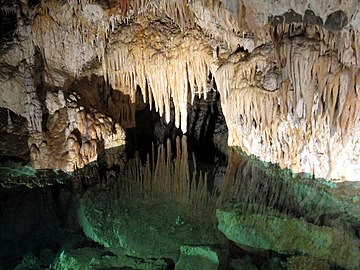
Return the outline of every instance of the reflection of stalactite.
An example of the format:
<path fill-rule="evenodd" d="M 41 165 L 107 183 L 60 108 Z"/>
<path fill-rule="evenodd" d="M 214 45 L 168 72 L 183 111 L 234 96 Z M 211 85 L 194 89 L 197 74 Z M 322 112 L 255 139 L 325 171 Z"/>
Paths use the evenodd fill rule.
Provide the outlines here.
<path fill-rule="evenodd" d="M 230 149 L 229 150 L 229 158 L 226 173 L 220 187 L 220 195 L 217 202 L 217 207 L 220 208 L 232 207 L 237 206 L 244 213 L 250 212 L 260 214 L 265 214 L 266 211 L 271 210 L 275 213 L 277 208 L 286 208 L 283 210 L 291 212 L 292 206 L 292 201 L 284 200 L 288 191 L 286 185 L 280 180 L 276 181 L 276 180 L 268 176 L 265 172 L 258 168 L 249 160 Z M 291 200 L 296 198 L 290 198 Z"/>
<path fill-rule="evenodd" d="M 24 79 L 25 99 L 25 103 L 26 117 L 28 122 L 28 126 L 30 130 L 40 132 L 42 131 L 42 114 L 41 105 L 39 101 L 36 93 L 36 89 L 34 84 L 34 80 L 32 74 L 32 69 L 30 66 L 26 66 L 24 72 Z"/>
<path fill-rule="evenodd" d="M 219 189 L 219 196 L 215 207 L 222 209 L 229 207 L 231 208 L 236 207 L 242 215 L 253 214 L 268 215 L 280 217 L 285 216 L 291 216 L 297 218 L 301 217 L 308 221 L 317 225 L 321 225 L 321 215 L 334 211 L 345 217 L 349 217 L 348 209 L 342 209 L 340 200 L 338 200 L 331 195 L 330 188 L 320 182 L 312 178 L 308 178 L 304 175 L 297 175 L 288 170 L 281 170 L 278 165 L 267 163 L 253 157 L 246 156 L 238 150 L 230 148 L 228 158 L 228 166 L 224 177 Z"/>
<path fill-rule="evenodd" d="M 117 189 L 121 192 L 131 195 L 144 197 L 156 200 L 159 198 L 169 200 L 194 209 L 201 209 L 214 210 L 216 194 L 209 192 L 208 187 L 207 175 L 196 171 L 190 172 L 189 167 L 186 136 L 183 136 L 181 140 L 179 136 L 176 140 L 176 158 L 174 162 L 171 147 L 171 143 L 169 139 L 166 147 L 163 145 L 159 146 L 156 159 L 154 153 L 151 160 L 149 154 L 145 166 L 141 164 L 139 157 L 130 161 L 125 168 L 124 177 L 120 177 Z"/>
<path fill-rule="evenodd" d="M 12 133 L 14 128 L 14 126 L 11 118 L 10 111 L 11 110 L 7 110 L 7 119 L 6 132 L 8 133 Z"/>

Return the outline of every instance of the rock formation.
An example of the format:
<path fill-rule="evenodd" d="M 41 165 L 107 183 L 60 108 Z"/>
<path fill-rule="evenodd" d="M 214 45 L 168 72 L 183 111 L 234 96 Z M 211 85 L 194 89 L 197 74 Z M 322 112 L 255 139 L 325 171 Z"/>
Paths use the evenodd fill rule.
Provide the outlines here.
<path fill-rule="evenodd" d="M 304 172 L 330 180 L 359 180 L 359 104 L 358 100 L 359 42 L 359 8 L 357 0 L 328 4 L 308 0 L 294 2 L 280 1 L 227 1 L 223 0 L 169 1 L 159 0 L 89 1 L 49 1 L 1 1 L 2 24 L 0 64 L 1 68 L 0 105 L 27 119 L 30 133 L 29 147 L 32 151 L 32 161 L 36 166 L 60 168 L 70 170 L 72 166 L 58 165 L 56 161 L 51 161 L 53 165 L 40 165 L 35 158 L 41 152 L 51 160 L 56 158 L 32 141 L 45 132 L 43 128 L 50 119 L 42 119 L 47 110 L 52 117 L 64 105 L 64 101 L 51 99 L 50 87 L 56 87 L 67 96 L 69 87 L 80 78 L 90 78 L 93 74 L 103 77 L 106 85 L 128 97 L 129 106 L 141 101 L 138 94 L 139 89 L 144 100 L 170 122 L 171 102 L 174 103 L 175 123 L 183 132 L 187 132 L 187 107 L 194 99 L 194 95 L 206 96 L 212 80 L 216 85 L 229 131 L 228 145 L 241 147 L 248 153 L 298 172 Z M 110 101 L 105 101 L 110 111 L 119 111 L 117 117 L 130 112 L 120 109 Z M 70 158 L 81 167 L 81 163 L 74 153 Z M 41 85 L 47 98 L 44 106 L 44 93 L 38 92 Z M 68 142 L 76 148 L 75 137 Z"/>

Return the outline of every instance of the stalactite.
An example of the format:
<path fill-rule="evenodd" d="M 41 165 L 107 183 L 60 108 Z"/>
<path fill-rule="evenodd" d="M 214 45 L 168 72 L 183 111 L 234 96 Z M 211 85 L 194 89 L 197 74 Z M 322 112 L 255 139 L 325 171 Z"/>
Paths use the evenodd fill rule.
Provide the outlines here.
<path fill-rule="evenodd" d="M 344 145 L 356 127 L 359 113 L 357 67 L 360 61 L 359 42 L 357 31 L 353 29 L 335 32 L 318 25 L 285 22 L 269 28 L 274 49 L 269 53 L 259 48 L 230 55 L 226 61 L 209 44 L 193 26 L 206 18 L 201 18 L 197 8 L 202 7 L 205 15 L 216 18 L 216 27 L 232 30 L 221 37 L 211 31 L 203 30 L 223 48 L 231 48 L 232 38 L 236 37 L 236 46 L 242 33 L 241 24 L 245 14 L 243 3 L 238 3 L 239 18 L 235 20 L 228 11 L 223 8 L 223 2 L 217 0 L 193 2 L 170 0 L 118 0 L 104 4 L 102 22 L 94 23 L 85 12 L 88 4 L 99 5 L 92 0 L 82 1 L 68 0 L 68 7 L 61 10 L 59 2 L 50 0 L 39 5 L 32 27 L 34 44 L 39 47 L 45 62 L 46 69 L 53 59 L 67 65 L 72 75 L 77 76 L 82 73 L 83 59 L 76 57 L 74 61 L 56 56 L 57 46 L 62 46 L 53 41 L 58 31 L 76 44 L 76 55 L 81 55 L 80 47 L 87 51 L 96 47 L 95 54 L 102 63 L 104 78 L 112 87 L 130 96 L 133 103 L 136 98 L 136 89 L 140 87 L 144 99 L 151 107 L 154 100 L 155 108 L 168 123 L 170 119 L 170 100 L 174 101 L 176 125 L 186 132 L 186 125 L 188 96 L 206 95 L 209 71 L 214 76 L 222 101 L 225 116 L 230 129 L 229 143 L 242 146 L 248 151 L 265 157 L 274 162 L 279 161 L 287 165 L 306 163 L 307 168 L 316 168 L 315 160 L 323 159 L 329 164 L 330 149 L 337 149 L 338 136 L 342 137 Z M 115 116 L 123 123 L 133 118 L 132 108 L 110 99 L 110 105 Z M 278 88 L 267 91 L 259 79 L 272 69 L 282 78 Z M 59 24 L 55 11 L 64 12 L 61 16 L 71 18 L 66 25 Z M 145 13 L 159 20 L 148 20 L 140 17 Z M 135 23 L 125 25 L 130 19 Z"/>
<path fill-rule="evenodd" d="M 202 43 L 199 43 L 195 46 L 193 45 L 196 32 L 192 35 L 186 36 L 179 32 L 175 32 L 175 35 L 171 38 L 171 42 L 168 42 L 169 37 L 163 34 L 164 29 L 159 29 L 161 33 L 153 33 L 153 29 L 149 28 L 141 31 L 146 34 L 134 39 L 132 43 L 118 43 L 115 50 L 108 52 L 106 58 L 106 67 L 104 71 L 112 87 L 121 91 L 133 97 L 139 84 L 143 95 L 151 105 L 151 98 L 154 100 L 155 108 L 161 116 L 165 116 L 166 123 L 170 121 L 170 99 L 173 100 L 175 107 L 175 125 L 186 132 L 188 92 L 192 97 L 197 94 L 206 96 L 208 75 L 210 71 L 210 66 L 212 61 L 211 50 Z M 159 42 L 165 42 L 168 49 L 156 50 L 148 41 L 155 38 Z"/>
<path fill-rule="evenodd" d="M 24 104 L 25 102 L 26 117 L 28 122 L 28 126 L 29 130 L 39 132 L 43 131 L 42 130 L 42 114 L 41 105 L 38 99 L 36 92 L 36 90 L 32 73 L 32 67 L 27 65 L 24 69 L 24 79 L 25 99 Z"/>
<path fill-rule="evenodd" d="M 359 116 L 359 101 L 356 92 L 356 83 L 357 85 L 356 79 L 359 75 L 359 70 L 351 70 L 348 74 L 349 78 L 347 83 L 347 92 L 345 96 L 344 94 L 340 102 L 340 106 L 339 125 L 341 129 L 343 143 L 346 144 L 350 132 L 356 124 L 356 122 Z"/>
<path fill-rule="evenodd" d="M 185 30 L 194 26 L 194 15 L 190 5 L 187 1 L 143 0 L 131 1 L 127 0 L 115 1 L 109 6 L 100 23 L 94 23 L 84 12 L 86 5 L 95 4 L 92 0 L 80 2 L 72 0 L 68 0 L 71 15 L 66 9 L 60 9 L 59 3 L 55 1 L 48 1 L 41 4 L 37 9 L 38 15 L 32 24 L 33 34 L 33 43 L 39 47 L 45 61 L 53 58 L 53 54 L 57 45 L 53 43 L 55 33 L 62 31 L 65 36 L 73 37 L 77 48 L 95 47 L 97 57 L 102 63 L 104 78 L 115 88 L 131 96 L 134 102 L 136 85 L 140 86 L 144 98 L 152 105 L 152 100 L 155 100 L 155 108 L 161 115 L 165 115 L 166 122 L 170 121 L 170 99 L 173 99 L 175 106 L 175 119 L 176 125 L 186 132 L 186 127 L 188 91 L 193 98 L 197 94 L 206 96 L 207 89 L 207 77 L 212 66 L 211 49 L 202 43 L 197 44 L 195 40 L 198 36 L 191 37 Z M 136 17 L 153 9 L 164 13 L 184 31 L 185 43 L 180 45 L 182 36 L 178 33 L 170 43 L 174 43 L 167 52 L 155 51 L 148 43 L 151 30 L 145 30 L 140 36 L 143 40 L 130 48 L 119 46 L 116 53 L 106 52 L 106 48 L 111 47 L 108 43 L 109 31 L 114 32 L 116 26 L 131 16 Z M 68 24 L 61 27 L 56 23 L 56 19 L 49 11 L 54 11 L 64 12 L 63 16 L 72 16 L 72 21 Z M 68 64 L 73 76 L 77 76 L 81 73 L 82 59 L 76 57 L 74 64 L 63 63 L 66 67 Z M 225 24 L 232 24 L 229 13 L 223 13 L 217 10 L 220 2 L 214 1 L 212 9 L 216 16 L 225 18 Z M 177 46 L 181 48 L 180 52 L 176 52 Z M 58 61 L 66 61 L 63 58 Z"/>

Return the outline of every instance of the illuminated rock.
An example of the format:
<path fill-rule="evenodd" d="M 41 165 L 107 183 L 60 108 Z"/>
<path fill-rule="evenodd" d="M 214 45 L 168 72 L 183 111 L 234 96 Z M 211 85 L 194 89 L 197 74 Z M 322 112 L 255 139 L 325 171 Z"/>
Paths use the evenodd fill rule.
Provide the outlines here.
<path fill-rule="evenodd" d="M 339 181 L 358 181 L 360 173 L 359 160 L 360 156 L 359 89 L 359 5 L 356 0 L 328 3 L 324 1 L 251 1 L 207 0 L 185 1 L 168 0 L 84 1 L 61 1 L 49 0 L 36 5 L 26 0 L 16 4 L 5 3 L 1 8 L 6 22 L 2 38 L 4 45 L 0 54 L 1 73 L 0 105 L 20 114 L 28 120 L 29 130 L 41 134 L 45 113 L 43 95 L 37 86 L 45 84 L 61 88 L 64 94 L 73 81 L 94 75 L 102 76 L 112 89 L 128 97 L 130 104 L 124 104 L 108 97 L 106 103 L 111 109 L 114 122 L 131 111 L 131 116 L 122 120 L 127 125 L 134 120 L 134 104 L 140 101 L 136 91 L 141 91 L 143 99 L 164 117 L 166 123 L 170 122 L 171 100 L 174 104 L 175 124 L 185 133 L 187 129 L 187 108 L 197 94 L 206 97 L 210 83 L 214 83 L 221 96 L 222 106 L 229 130 L 228 145 L 241 147 L 248 153 L 298 172 L 310 173 L 316 177 Z M 87 162 L 94 158 L 87 144 L 83 146 Z M 62 106 L 48 104 L 51 113 Z M 42 135 L 34 134 L 28 145 L 34 140 Z M 56 102 L 48 94 L 48 102 Z"/>
<path fill-rule="evenodd" d="M 52 265 L 52 269 L 57 270 L 99 269 L 136 269 L 151 270 L 166 269 L 168 266 L 166 261 L 161 259 L 148 259 L 125 256 L 124 254 L 116 255 L 103 248 L 91 246 L 90 241 L 88 246 L 75 248 L 67 247 L 62 250 L 58 255 Z M 76 246 L 77 242 L 73 245 Z"/>
<path fill-rule="evenodd" d="M 226 269 L 220 265 L 222 254 L 217 251 L 205 246 L 181 246 L 180 248 L 181 254 L 175 266 L 175 270 L 186 270 L 190 269 L 207 270 L 213 270 Z"/>
<path fill-rule="evenodd" d="M 316 226 L 299 219 L 281 217 L 281 218 L 268 215 L 255 214 L 243 215 L 235 211 L 229 211 L 217 210 L 216 214 L 219 222 L 218 227 L 225 235 L 229 239 L 241 246 L 245 246 L 265 250 L 271 250 L 283 254 L 290 254 L 299 253 L 334 262 L 338 265 L 347 269 L 358 269 L 360 256 L 358 243 L 355 237 L 346 232 L 327 227 Z"/>
<path fill-rule="evenodd" d="M 94 193 L 88 192 L 82 201 L 77 213 L 78 222 L 86 236 L 92 240 L 108 248 L 116 254 L 123 252 L 128 256 L 154 258 L 170 258 L 175 261 L 180 253 L 180 246 L 185 244 L 194 245 L 197 243 L 202 243 L 206 245 L 215 245 L 221 243 L 221 239 L 216 229 L 212 227 L 211 222 L 208 216 L 201 217 L 198 211 L 193 217 L 187 216 L 184 207 L 179 204 L 170 203 L 167 205 L 160 201 L 156 203 L 148 200 L 144 203 L 142 199 L 135 199 L 127 196 L 122 192 L 119 198 L 114 197 L 113 192 L 109 193 L 98 190 Z M 212 257 L 214 252 L 209 251 Z M 211 261 L 211 265 L 215 262 Z"/>

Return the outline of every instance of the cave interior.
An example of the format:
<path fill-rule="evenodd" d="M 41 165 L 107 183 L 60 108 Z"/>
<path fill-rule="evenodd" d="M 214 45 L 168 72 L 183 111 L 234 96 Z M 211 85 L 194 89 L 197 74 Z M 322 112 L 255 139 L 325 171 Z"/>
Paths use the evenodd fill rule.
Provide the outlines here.
<path fill-rule="evenodd" d="M 182 270 L 265 270 L 360 269 L 360 37 L 360 5 L 359 1 L 209 0 L 0 0 L 0 269 L 95 270 L 105 269 Z"/>

